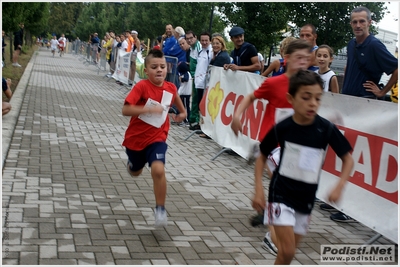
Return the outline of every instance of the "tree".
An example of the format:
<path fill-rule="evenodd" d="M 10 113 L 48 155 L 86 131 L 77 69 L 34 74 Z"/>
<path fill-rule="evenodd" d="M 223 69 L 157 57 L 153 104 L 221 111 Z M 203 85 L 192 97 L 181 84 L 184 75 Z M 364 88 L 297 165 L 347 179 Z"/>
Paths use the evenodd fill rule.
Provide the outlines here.
<path fill-rule="evenodd" d="M 31 34 L 37 36 L 40 34 L 41 30 L 47 23 L 49 16 L 49 3 L 41 2 L 23 3 L 25 2 L 3 2 L 2 5 L 2 26 L 4 31 L 7 32 L 10 38 L 10 58 L 12 61 L 13 36 L 13 32 L 17 31 L 19 23 L 24 23 L 25 45 L 32 45 L 32 39 Z"/>
<path fill-rule="evenodd" d="M 287 21 L 286 19 L 289 13 L 286 5 L 282 2 L 232 2 L 228 3 L 219 3 L 219 10 L 224 16 L 226 23 L 231 26 L 237 26 L 242 27 L 245 31 L 245 41 L 254 44 L 259 51 L 266 51 L 273 45 L 277 44 L 282 38 L 282 32 L 286 29 Z"/>
<path fill-rule="evenodd" d="M 292 30 L 294 36 L 298 35 L 300 27 L 308 23 L 313 24 L 316 28 L 318 37 L 317 38 L 317 45 L 326 44 L 333 48 L 336 52 L 347 45 L 348 41 L 353 37 L 353 34 L 350 25 L 350 14 L 353 9 L 358 6 L 366 6 L 371 12 L 373 21 L 378 22 L 383 18 L 386 9 L 383 2 L 321 2 L 299 3 L 290 2 L 286 4 L 289 11 L 290 9 L 289 21 L 295 24 Z M 370 31 L 374 31 L 373 26 Z"/>

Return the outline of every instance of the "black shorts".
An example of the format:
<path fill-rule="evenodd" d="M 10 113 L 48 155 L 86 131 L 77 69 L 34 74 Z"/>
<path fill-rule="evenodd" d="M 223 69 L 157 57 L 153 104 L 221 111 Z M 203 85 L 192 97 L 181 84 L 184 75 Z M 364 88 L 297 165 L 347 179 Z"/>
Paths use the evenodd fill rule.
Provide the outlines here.
<path fill-rule="evenodd" d="M 17 46 L 19 45 L 14 45 L 14 50 L 16 51 L 17 50 L 21 50 L 21 47 Z"/>
<path fill-rule="evenodd" d="M 148 166 L 151 167 L 151 164 L 155 161 L 161 161 L 164 165 L 165 163 L 165 159 L 166 153 L 168 146 L 165 142 L 158 142 L 151 144 L 144 149 L 140 151 L 134 151 L 127 148 L 126 149 L 126 153 L 128 157 L 128 159 L 131 164 L 131 168 L 130 168 L 132 172 L 135 172 L 141 170 L 148 162 Z"/>

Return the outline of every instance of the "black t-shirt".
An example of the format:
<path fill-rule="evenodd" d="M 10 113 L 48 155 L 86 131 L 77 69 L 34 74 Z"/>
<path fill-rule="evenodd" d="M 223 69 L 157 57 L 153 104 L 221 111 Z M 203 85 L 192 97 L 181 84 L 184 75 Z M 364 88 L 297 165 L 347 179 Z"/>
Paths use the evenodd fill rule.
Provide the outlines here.
<path fill-rule="evenodd" d="M 234 49 L 231 53 L 231 57 L 233 58 L 234 64 L 238 65 L 239 66 L 249 66 L 253 65 L 251 58 L 256 56 L 258 58 L 258 54 L 257 50 L 254 45 L 250 44 L 251 43 L 244 42 L 242 46 L 238 49 Z"/>
<path fill-rule="evenodd" d="M 268 154 L 280 144 L 281 149 L 280 164 L 274 172 L 269 188 L 268 202 L 273 202 L 282 203 L 301 213 L 310 214 L 313 208 L 315 196 L 318 185 L 321 168 L 325 157 L 325 151 L 328 144 L 330 145 L 339 158 L 352 150 L 348 141 L 338 129 L 337 127 L 327 120 L 317 115 L 313 124 L 304 126 L 296 124 L 291 117 L 287 118 L 276 125 L 271 129 L 262 141 L 260 145 L 260 151 L 265 155 L 270 155 Z"/>

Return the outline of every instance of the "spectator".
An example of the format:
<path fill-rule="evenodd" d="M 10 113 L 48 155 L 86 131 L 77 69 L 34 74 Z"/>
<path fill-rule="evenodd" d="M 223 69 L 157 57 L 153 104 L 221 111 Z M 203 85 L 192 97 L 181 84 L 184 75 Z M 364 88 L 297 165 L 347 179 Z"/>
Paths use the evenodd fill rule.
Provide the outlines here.
<path fill-rule="evenodd" d="M 92 57 L 95 64 L 97 64 L 99 60 L 99 50 L 100 40 L 97 33 L 94 33 L 90 41 L 91 43 L 92 53 Z"/>
<path fill-rule="evenodd" d="M 180 62 L 180 63 L 177 68 L 178 70 L 180 81 L 180 88 L 178 89 L 178 93 L 184 106 L 186 110 L 187 115 L 186 117 L 180 125 L 180 126 L 184 126 L 189 125 L 189 123 L 188 119 L 190 116 L 190 99 L 192 92 L 192 78 L 190 74 L 188 65 L 184 62 Z"/>
<path fill-rule="evenodd" d="M 186 37 L 180 37 L 178 40 L 180 46 L 182 50 L 186 51 L 186 60 L 185 62 L 188 67 L 190 66 L 190 46 L 187 42 L 185 38 Z"/>
<path fill-rule="evenodd" d="M 366 98 L 376 99 L 384 97 L 386 94 L 398 80 L 398 61 L 376 37 L 368 32 L 371 25 L 371 13 L 369 9 L 360 5 L 351 11 L 350 24 L 352 28 L 355 38 L 349 41 L 347 48 L 347 61 L 345 71 L 342 94 L 356 96 Z M 331 214 L 330 218 L 335 221 L 340 222 L 356 222 L 353 218 L 341 212 Z M 388 82 L 381 91 L 378 85 L 383 72 L 391 76 Z M 320 205 L 320 209 L 328 211 L 336 211 L 336 209 L 325 203 Z M 379 54 L 379 57 L 374 56 Z"/>
<path fill-rule="evenodd" d="M 291 42 L 297 38 L 289 36 L 284 39 L 283 39 L 280 45 L 280 54 L 282 58 L 280 59 L 274 60 L 268 67 L 261 75 L 267 77 L 268 77 L 271 72 L 272 72 L 272 76 L 277 76 L 284 73 L 285 71 L 286 64 L 284 60 L 287 48 L 290 43 Z"/>
<path fill-rule="evenodd" d="M 391 91 L 391 93 L 390 98 L 392 102 L 397 103 L 398 103 L 398 83 L 396 80 L 396 83 L 392 86 Z"/>
<path fill-rule="evenodd" d="M 11 79 L 7 78 L 9 79 L 2 78 L 2 85 L 3 93 L 5 94 L 9 101 L 10 101 L 12 96 L 11 85 L 12 84 Z M 3 116 L 11 111 L 11 104 L 8 102 L 2 101 L 2 114 Z"/>
<path fill-rule="evenodd" d="M 15 32 L 14 33 L 14 46 L 13 61 L 12 66 L 17 67 L 23 67 L 19 64 L 18 63 L 18 59 L 20 54 L 22 50 L 23 40 L 23 35 L 24 25 L 25 24 L 21 23 L 19 25 L 19 30 Z"/>
<path fill-rule="evenodd" d="M 126 39 L 124 34 L 122 34 L 124 33 L 120 34 L 120 39 L 121 47 L 120 45 L 119 49 L 125 52 L 127 52 L 128 47 L 128 43 Z"/>
<path fill-rule="evenodd" d="M 156 40 L 156 45 L 152 48 L 155 49 L 161 50 L 161 43 L 162 37 L 160 36 L 158 36 Z"/>
<path fill-rule="evenodd" d="M 202 47 L 200 43 L 197 39 L 197 37 L 193 31 L 189 31 L 185 33 L 187 43 L 191 46 L 190 51 L 190 59 L 189 70 L 192 77 L 195 77 L 195 73 L 197 64 L 197 59 L 199 54 L 202 49 Z M 200 130 L 199 120 L 200 118 L 198 103 L 198 100 L 197 91 L 195 88 L 194 83 L 193 81 L 192 94 L 192 102 L 191 111 L 189 119 L 190 126 L 189 129 L 192 130 Z"/>
<path fill-rule="evenodd" d="M 244 71 L 253 72 L 260 71 L 260 65 L 258 57 L 258 52 L 254 45 L 244 41 L 244 30 L 240 27 L 234 27 L 230 30 L 229 34 L 233 43 L 235 47 L 231 54 L 232 59 L 233 57 L 233 64 L 226 64 L 224 67 L 225 70 L 229 69 L 233 71 L 239 70 Z"/>
<path fill-rule="evenodd" d="M 317 35 L 315 26 L 311 24 L 306 24 L 301 28 L 300 33 L 300 39 L 303 39 L 307 41 L 312 45 L 311 53 L 311 58 L 310 65 L 308 69 L 314 71 L 318 70 L 318 66 L 316 62 L 316 54 L 315 52 L 318 47 L 316 43 Z"/>
<path fill-rule="evenodd" d="M 264 58 L 261 53 L 258 53 L 258 59 L 260 63 L 260 69 L 261 67 L 260 71 L 256 71 L 257 74 L 261 74 L 263 72 L 265 64 L 265 62 Z"/>
<path fill-rule="evenodd" d="M 127 46 L 126 52 L 131 52 L 133 47 L 133 37 L 131 36 L 131 32 L 130 30 L 126 30 L 125 33 L 125 39 L 128 45 Z"/>
<path fill-rule="evenodd" d="M 211 41 L 212 45 L 213 52 L 213 56 L 210 62 L 210 65 L 221 67 L 222 67 L 226 64 L 230 64 L 231 59 L 226 49 L 226 47 L 224 39 L 220 36 L 214 36 Z"/>
<path fill-rule="evenodd" d="M 178 57 L 178 62 L 185 61 L 186 53 L 180 47 L 178 42 L 175 36 L 179 36 L 179 32 L 175 32 L 171 24 L 167 24 L 169 25 L 166 25 L 166 31 L 162 36 L 162 42 L 163 40 L 162 46 L 162 50 L 166 56 L 174 57 Z M 168 58 L 167 61 L 168 63 Z"/>
<path fill-rule="evenodd" d="M 132 47 L 131 60 L 130 71 L 129 80 L 131 81 L 130 85 L 132 85 L 134 82 L 136 71 L 136 65 L 137 53 L 141 52 L 141 48 L 140 41 L 138 37 L 138 32 L 134 30 L 131 32 L 132 40 Z"/>
<path fill-rule="evenodd" d="M 398 79 L 398 60 L 386 49 L 385 45 L 369 32 L 369 28 L 371 24 L 371 14 L 370 10 L 364 7 L 358 7 L 353 10 L 351 14 L 351 25 L 355 38 L 349 41 L 347 48 L 347 61 L 346 65 L 342 92 L 343 94 L 369 98 L 375 99 L 384 97 L 389 91 Z M 381 91 L 378 85 L 383 72 L 391 76 L 388 82 Z M 374 56 L 379 54 L 379 58 Z"/>
<path fill-rule="evenodd" d="M 111 77 L 112 74 L 111 69 L 111 58 L 112 50 L 113 46 L 114 38 L 112 38 L 110 33 L 107 32 L 105 38 L 107 40 L 105 44 L 103 46 L 104 49 L 106 49 L 106 60 L 108 63 L 110 67 L 110 71 L 107 75 L 107 77 Z"/>
<path fill-rule="evenodd" d="M 204 89 L 206 88 L 206 78 L 208 67 L 213 56 L 213 52 L 212 47 L 210 42 L 211 36 L 208 32 L 204 32 L 200 34 L 200 42 L 202 46 L 202 49 L 199 54 L 197 60 L 197 64 L 196 68 L 194 81 L 197 92 L 198 97 L 197 99 L 198 109 L 204 93 Z"/>
<path fill-rule="evenodd" d="M 324 82 L 324 91 L 326 92 L 330 91 L 334 93 L 339 93 L 339 87 L 337 78 L 335 72 L 333 72 L 330 68 L 331 64 L 333 60 L 333 55 L 334 53 L 332 48 L 327 45 L 321 45 L 316 51 L 316 58 L 318 65 L 319 69 L 315 71 L 316 73 L 320 75 L 320 76 Z"/>
<path fill-rule="evenodd" d="M 2 30 L 2 59 L 3 67 L 5 67 L 5 59 L 4 54 L 5 56 L 5 51 L 4 49 L 6 45 L 5 40 L 5 32 L 6 31 Z"/>
<path fill-rule="evenodd" d="M 175 84 L 178 89 L 180 85 L 178 74 L 176 69 L 179 62 L 185 62 L 186 58 L 186 52 L 180 48 L 179 44 L 176 38 L 180 33 L 175 32 L 172 25 L 168 24 L 166 27 L 166 31 L 162 37 L 163 42 L 162 45 L 162 51 L 166 57 L 168 69 L 167 80 L 171 81 Z M 172 58 L 177 57 L 177 62 Z"/>

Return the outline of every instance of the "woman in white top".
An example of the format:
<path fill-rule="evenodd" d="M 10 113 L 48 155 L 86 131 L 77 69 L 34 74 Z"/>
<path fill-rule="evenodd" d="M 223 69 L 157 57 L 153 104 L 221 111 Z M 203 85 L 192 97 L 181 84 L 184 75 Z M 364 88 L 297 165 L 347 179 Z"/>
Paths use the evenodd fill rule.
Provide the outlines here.
<path fill-rule="evenodd" d="M 320 68 L 314 72 L 318 73 L 324 82 L 324 91 L 327 92 L 329 91 L 335 93 L 339 93 L 339 87 L 337 78 L 335 72 L 333 72 L 330 68 L 330 66 L 333 60 L 333 49 L 327 45 L 320 45 L 316 51 L 316 60 L 319 67 Z"/>

